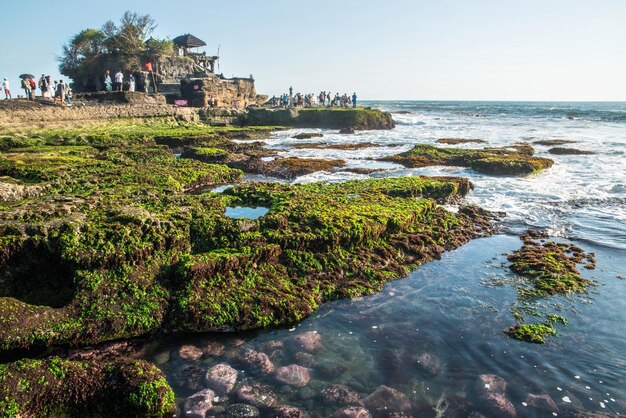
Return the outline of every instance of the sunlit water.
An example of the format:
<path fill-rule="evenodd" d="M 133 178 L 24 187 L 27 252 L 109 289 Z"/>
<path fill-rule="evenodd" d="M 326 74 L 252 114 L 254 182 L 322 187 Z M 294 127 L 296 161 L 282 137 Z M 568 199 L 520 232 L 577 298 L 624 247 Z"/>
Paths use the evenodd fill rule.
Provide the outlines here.
<path fill-rule="evenodd" d="M 508 382 L 507 398 L 514 404 L 518 416 L 553 416 L 552 412 L 535 409 L 526 403 L 528 393 L 549 395 L 560 409 L 555 414 L 565 416 L 573 410 L 584 410 L 624 416 L 626 412 L 626 307 L 626 201 L 626 104 L 569 104 L 384 102 L 367 104 L 393 113 L 399 127 L 391 131 L 367 131 L 348 136 L 320 129 L 324 137 L 305 140 L 291 139 L 295 133 L 317 130 L 296 130 L 280 132 L 267 141 L 268 147 L 280 150 L 282 156 L 337 158 L 347 161 L 347 167 L 379 168 L 384 170 L 367 175 L 341 171 L 316 173 L 298 178 L 295 182 L 342 181 L 372 177 L 420 175 L 456 175 L 469 177 L 477 187 L 466 199 L 489 209 L 507 212 L 503 234 L 474 241 L 421 267 L 407 278 L 388 284 L 382 293 L 358 300 L 330 302 L 295 328 L 234 335 L 179 336 L 152 343 L 145 355 L 163 369 L 181 401 L 203 386 L 192 388 L 180 378 L 191 364 L 203 371 L 215 363 L 227 362 L 239 370 L 238 385 L 260 382 L 271 385 L 281 403 L 299 407 L 315 417 L 331 416 L 337 408 L 322 401 L 319 391 L 331 383 L 346 384 L 364 398 L 382 384 L 398 389 L 411 400 L 414 416 L 436 416 L 435 406 L 449 409 L 442 416 L 466 416 L 472 411 L 481 411 L 488 417 L 473 387 L 480 374 L 497 374 Z M 509 339 L 502 331 L 515 323 L 511 311 L 517 304 L 514 274 L 507 269 L 506 255 L 522 244 L 516 234 L 530 227 L 545 229 L 554 237 L 576 243 L 597 256 L 597 270 L 584 270 L 582 275 L 597 282 L 588 294 L 572 298 L 558 297 L 536 303 L 539 309 L 565 315 L 571 323 L 559 327 L 559 336 L 540 346 Z M 544 173 L 526 177 L 485 176 L 464 168 L 436 167 L 413 169 L 373 160 L 410 149 L 416 143 L 434 144 L 438 138 L 482 138 L 487 144 L 458 145 L 454 147 L 499 146 L 550 139 L 565 139 L 577 142 L 562 146 L 595 151 L 594 155 L 565 156 L 547 154 L 548 146 L 535 145 L 538 155 L 552 158 L 556 164 Z M 272 376 L 255 373 L 233 360 L 235 354 L 245 348 L 260 350 L 270 341 L 286 342 L 295 335 L 311 329 L 321 334 L 323 349 L 307 360 L 312 378 L 307 387 L 299 389 L 277 383 Z M 223 344 L 226 351 L 217 356 L 208 353 L 193 363 L 176 355 L 183 344 L 205 347 L 208 342 Z M 378 146 L 355 150 L 294 149 L 292 144 L 307 143 L 372 143 Z M 426 373 L 406 359 L 426 353 L 439 360 L 440 366 L 435 374 Z M 274 352 L 272 359 L 276 367 L 304 361 L 285 348 Z M 237 402 L 236 395 L 230 394 L 223 405 Z"/>

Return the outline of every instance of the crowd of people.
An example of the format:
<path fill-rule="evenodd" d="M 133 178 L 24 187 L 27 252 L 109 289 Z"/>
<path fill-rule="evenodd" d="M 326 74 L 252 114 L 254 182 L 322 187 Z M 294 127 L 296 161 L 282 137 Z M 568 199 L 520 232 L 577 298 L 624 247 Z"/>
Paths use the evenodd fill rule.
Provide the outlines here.
<path fill-rule="evenodd" d="M 303 94 L 299 93 L 293 94 L 293 88 L 289 87 L 289 93 L 284 93 L 279 96 L 273 96 L 268 102 L 270 106 L 278 108 L 326 106 L 331 107 L 351 107 L 356 108 L 357 104 L 357 96 L 355 92 L 352 96 L 345 94 L 341 95 L 337 93 L 333 96 L 331 92 L 321 91 L 318 95 L 312 94 Z"/>
<path fill-rule="evenodd" d="M 52 100 L 54 104 L 58 102 L 63 106 L 72 104 L 72 98 L 73 94 L 70 85 L 62 80 L 52 80 L 51 76 L 42 74 L 38 81 L 35 81 L 35 77 L 31 75 L 25 75 L 21 76 L 21 87 L 24 91 L 24 97 L 32 102 L 37 96 L 37 91 L 39 88 L 40 96 L 43 100 Z M 5 77 L 2 84 L 2 90 L 4 90 L 5 100 L 13 99 L 9 80 Z"/>
<path fill-rule="evenodd" d="M 118 91 L 120 92 L 124 90 L 132 92 L 136 91 L 136 81 L 133 72 L 129 73 L 128 82 L 125 90 L 124 77 L 123 71 L 119 70 L 114 74 L 114 78 L 112 80 L 109 70 L 106 70 L 104 77 L 104 83 L 106 91 L 110 92 L 113 91 Z"/>

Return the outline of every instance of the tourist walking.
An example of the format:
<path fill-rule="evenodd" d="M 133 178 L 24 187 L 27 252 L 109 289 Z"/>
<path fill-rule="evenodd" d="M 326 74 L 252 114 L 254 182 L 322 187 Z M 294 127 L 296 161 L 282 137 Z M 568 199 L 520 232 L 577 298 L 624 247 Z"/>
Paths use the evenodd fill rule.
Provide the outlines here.
<path fill-rule="evenodd" d="M 123 83 L 123 79 L 124 77 L 122 72 L 120 71 L 122 70 L 118 70 L 115 75 L 115 90 L 120 92 L 122 91 Z"/>
<path fill-rule="evenodd" d="M 134 76 L 132 73 L 129 73 L 129 86 L 128 91 L 133 92 L 134 92 L 136 88 L 136 84 Z"/>
<path fill-rule="evenodd" d="M 106 70 L 104 79 L 104 83 L 106 91 L 111 92 L 112 90 L 112 81 L 109 70 Z"/>
<path fill-rule="evenodd" d="M 12 97 L 10 89 L 10 84 L 7 78 L 5 77 L 2 84 L 2 88 L 4 89 L 5 95 L 5 100 L 12 99 Z"/>
<path fill-rule="evenodd" d="M 29 100 L 32 100 L 31 95 L 31 86 L 29 81 L 27 78 L 23 78 L 21 81 L 21 86 L 25 93 L 25 97 Z"/>
<path fill-rule="evenodd" d="M 41 94 L 42 98 L 46 98 L 47 97 L 48 89 L 48 82 L 44 74 L 42 74 L 41 77 L 38 82 L 39 88 L 41 90 Z"/>
<path fill-rule="evenodd" d="M 355 92 L 354 92 L 352 96 L 352 104 L 353 108 L 356 108 L 357 106 L 357 96 Z"/>
<path fill-rule="evenodd" d="M 31 93 L 30 100 L 35 100 L 36 96 L 36 94 L 37 84 L 33 78 L 30 78 L 27 80 L 31 88 Z"/>
<path fill-rule="evenodd" d="M 60 100 L 61 106 L 65 106 L 65 98 L 66 92 L 65 85 L 63 81 L 64 80 L 60 80 L 58 84 L 56 86 L 56 92 L 55 96 L 54 103 L 56 103 L 57 99 Z"/>

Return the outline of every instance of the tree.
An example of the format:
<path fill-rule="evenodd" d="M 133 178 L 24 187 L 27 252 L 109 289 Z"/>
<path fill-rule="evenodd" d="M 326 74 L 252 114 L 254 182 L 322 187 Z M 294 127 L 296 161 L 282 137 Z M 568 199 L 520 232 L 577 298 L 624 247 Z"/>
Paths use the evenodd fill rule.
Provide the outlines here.
<path fill-rule="evenodd" d="M 59 68 L 61 73 L 71 78 L 75 83 L 75 89 L 79 91 L 94 90 L 101 88 L 102 76 L 107 69 L 121 70 L 125 72 L 140 71 L 142 63 L 157 58 L 174 54 L 172 41 L 155 39 L 150 37 L 157 26 L 154 20 L 148 15 L 142 15 L 126 11 L 117 25 L 111 21 L 107 21 L 100 30 L 94 29 L 85 29 L 74 36 L 63 48 L 63 52 L 59 59 Z"/>

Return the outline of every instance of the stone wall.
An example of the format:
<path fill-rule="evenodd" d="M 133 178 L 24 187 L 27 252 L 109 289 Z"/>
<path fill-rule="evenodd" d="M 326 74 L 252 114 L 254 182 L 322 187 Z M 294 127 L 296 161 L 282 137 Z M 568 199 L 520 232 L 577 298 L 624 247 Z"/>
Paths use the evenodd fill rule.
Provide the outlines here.
<path fill-rule="evenodd" d="M 199 114 L 200 109 L 175 107 L 155 100 L 151 102 L 147 99 L 142 102 L 127 98 L 128 102 L 105 100 L 99 101 L 95 100 L 78 103 L 72 107 L 61 107 L 57 105 L 22 100 L 0 101 L 0 134 L 4 130 L 51 127 L 75 127 L 85 125 L 106 124 L 113 120 L 126 119 L 137 119 L 170 118 L 183 121 L 201 121 Z M 121 93 L 124 97 L 130 93 Z"/>

